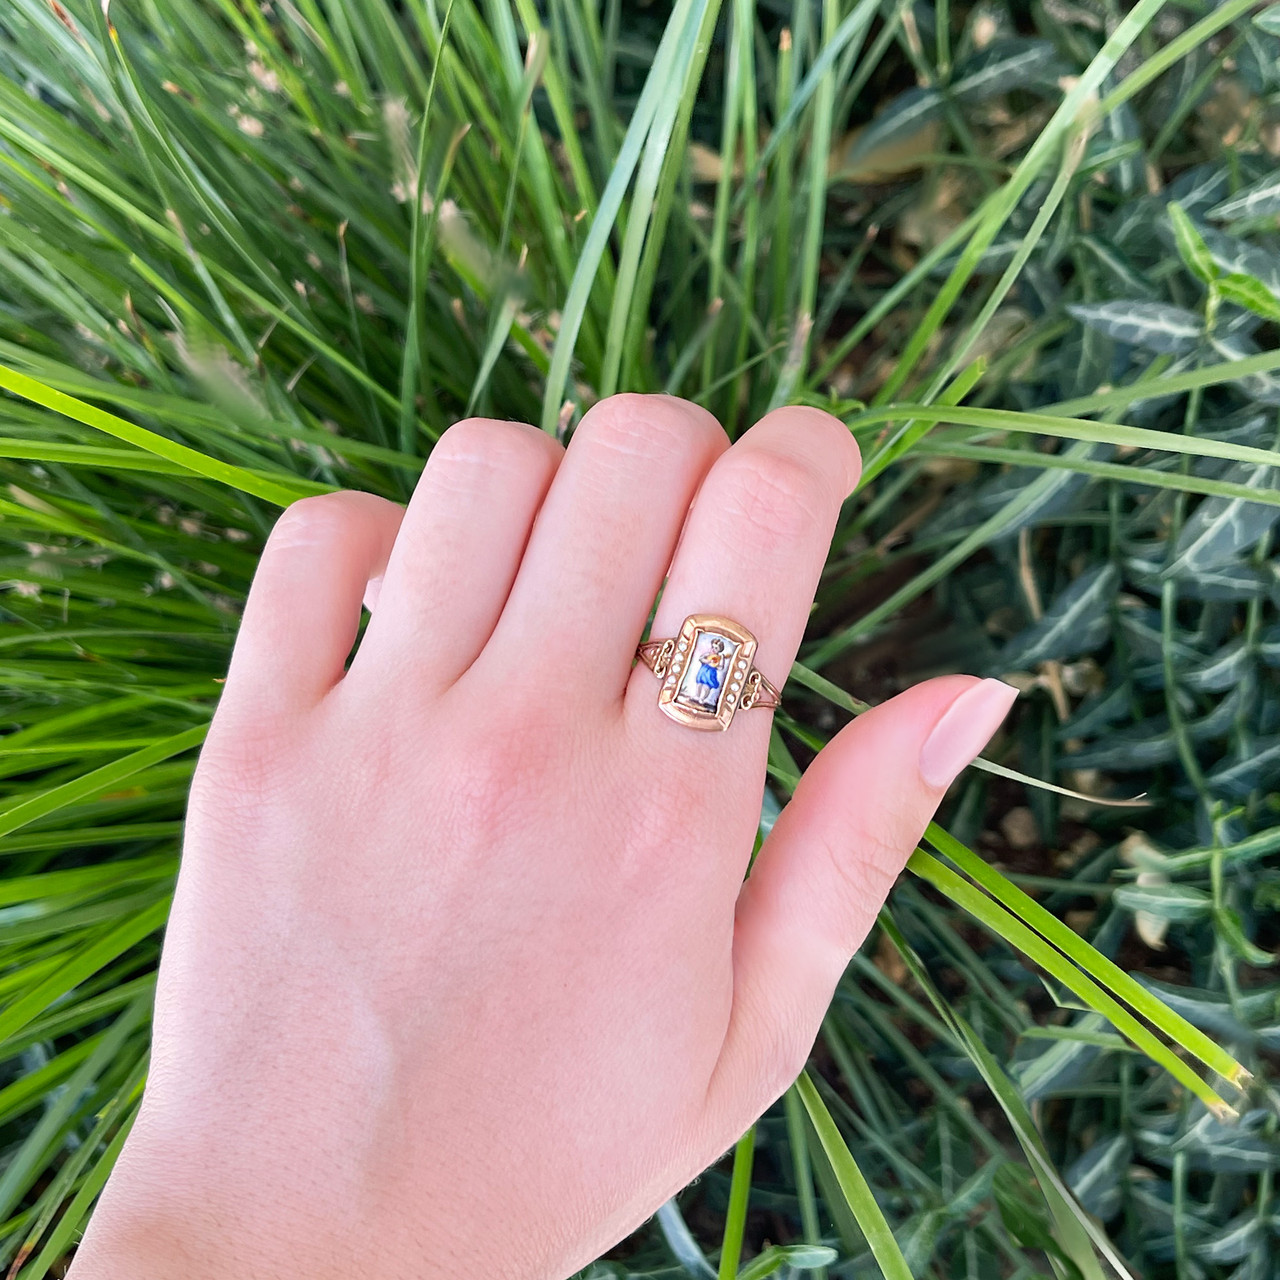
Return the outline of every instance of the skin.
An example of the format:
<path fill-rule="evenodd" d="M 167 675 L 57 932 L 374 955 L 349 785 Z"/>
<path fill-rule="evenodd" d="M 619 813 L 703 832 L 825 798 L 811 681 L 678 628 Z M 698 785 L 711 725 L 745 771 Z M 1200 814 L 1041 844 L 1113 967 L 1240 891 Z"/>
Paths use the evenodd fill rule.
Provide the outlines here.
<path fill-rule="evenodd" d="M 946 788 L 920 775 L 921 745 L 974 677 L 948 676 L 917 685 L 845 727 L 809 768 L 743 884 L 757 826 L 772 712 L 743 711 L 724 734 L 689 731 L 658 711 L 656 678 L 632 659 L 653 600 L 670 571 L 652 635 L 671 636 L 691 612 L 740 619 L 760 640 L 755 664 L 780 686 L 796 654 L 840 507 L 860 476 L 857 446 L 839 421 L 812 408 L 779 409 L 731 443 L 706 411 L 673 397 L 618 395 L 588 411 L 566 450 L 530 425 L 482 420 L 459 422 L 435 446 L 408 507 L 354 490 L 304 499 L 281 514 L 256 572 L 219 706 L 193 778 L 179 880 L 160 964 L 151 1070 L 141 1110 L 70 1271 L 71 1280 L 261 1280 L 495 1275 L 562 1280 L 618 1241 L 726 1151 L 799 1074 L 838 980 Z M 348 669 L 364 600 L 374 616 Z"/>

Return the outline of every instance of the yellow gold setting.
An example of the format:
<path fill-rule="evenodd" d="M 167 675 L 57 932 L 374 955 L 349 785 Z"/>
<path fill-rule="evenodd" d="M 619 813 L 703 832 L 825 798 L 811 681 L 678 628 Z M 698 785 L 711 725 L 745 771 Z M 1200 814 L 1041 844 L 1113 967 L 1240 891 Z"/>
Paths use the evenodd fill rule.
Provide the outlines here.
<path fill-rule="evenodd" d="M 647 641 L 637 648 L 636 657 L 661 680 L 658 705 L 663 713 L 684 726 L 701 730 L 722 731 L 728 728 L 737 709 L 774 708 L 781 706 L 779 690 L 752 665 L 758 642 L 750 631 L 731 619 L 719 615 L 701 614 L 687 616 L 676 637 Z"/>

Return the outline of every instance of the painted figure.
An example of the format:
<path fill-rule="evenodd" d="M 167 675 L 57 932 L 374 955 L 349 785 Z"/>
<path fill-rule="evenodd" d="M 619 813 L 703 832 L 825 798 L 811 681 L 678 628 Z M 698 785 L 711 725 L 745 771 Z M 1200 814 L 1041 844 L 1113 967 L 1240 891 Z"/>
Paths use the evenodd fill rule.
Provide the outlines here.
<path fill-rule="evenodd" d="M 722 668 L 725 658 L 725 643 L 723 639 L 714 635 L 709 641 L 709 650 L 704 652 L 699 659 L 700 664 L 695 683 L 694 694 L 698 701 L 710 708 L 714 708 L 719 695 L 722 681 Z"/>

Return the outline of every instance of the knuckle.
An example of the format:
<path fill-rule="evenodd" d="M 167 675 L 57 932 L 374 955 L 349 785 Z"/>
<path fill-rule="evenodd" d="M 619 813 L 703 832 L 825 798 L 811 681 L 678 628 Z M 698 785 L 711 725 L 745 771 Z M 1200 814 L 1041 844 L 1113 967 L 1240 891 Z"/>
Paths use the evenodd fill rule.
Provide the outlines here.
<path fill-rule="evenodd" d="M 653 895 L 688 884 L 688 868 L 676 853 L 689 845 L 690 837 L 688 815 L 697 809 L 690 807 L 690 788 L 658 784 L 642 797 L 615 809 L 617 817 L 613 827 L 622 833 L 602 854 L 608 862 L 613 883 Z"/>
<path fill-rule="evenodd" d="M 842 499 L 856 484 L 861 472 L 861 453 L 854 436 L 840 419 L 817 407 L 795 405 L 776 409 L 765 415 L 753 430 L 765 433 L 763 438 L 784 439 L 813 456 L 831 483 L 839 485 Z"/>
<path fill-rule="evenodd" d="M 490 808 L 507 793 L 519 787 L 527 769 L 529 745 L 525 737 L 517 741 L 511 734 L 495 732 L 491 735 L 469 743 L 457 769 L 457 776 L 467 794 L 482 802 L 480 809 Z"/>
<path fill-rule="evenodd" d="M 298 546 L 307 546 L 325 543 L 342 538 L 355 514 L 352 494 L 345 490 L 302 498 L 290 504 L 277 519 L 268 540 L 268 546 L 275 550 Z"/>
<path fill-rule="evenodd" d="M 448 428 L 431 451 L 428 469 L 438 477 L 448 474 L 449 482 L 456 483 L 460 474 L 482 474 L 521 472 L 545 468 L 549 455 L 561 451 L 555 441 L 528 424 L 493 419 L 471 418 L 459 421 Z"/>
<path fill-rule="evenodd" d="M 191 783 L 188 806 L 192 813 L 220 820 L 226 816 L 260 818 L 268 804 L 278 798 L 287 783 L 281 764 L 288 754 L 290 743 L 286 727 L 265 716 L 239 714 L 229 718 L 221 706 L 198 756 Z"/>
<path fill-rule="evenodd" d="M 887 897 L 903 863 L 902 853 L 889 836 L 876 829 L 863 832 L 856 848 L 839 847 L 828 839 L 821 840 L 821 849 L 830 871 L 830 879 L 840 907 L 838 918 L 850 922 L 851 930 L 860 936 L 840 939 L 850 955 L 862 941 L 861 931 Z"/>
<path fill-rule="evenodd" d="M 692 447 L 701 447 L 717 435 L 728 441 L 719 425 L 711 415 L 672 397 L 634 393 L 620 393 L 599 402 L 587 412 L 575 433 L 575 439 L 580 435 L 596 449 L 623 458 L 665 456 L 686 452 Z"/>
<path fill-rule="evenodd" d="M 735 522 L 746 522 L 766 534 L 783 542 L 801 538 L 827 521 L 823 506 L 825 482 L 808 464 L 790 455 L 757 450 L 741 461 L 726 477 L 723 510 Z"/>
<path fill-rule="evenodd" d="M 453 818 L 449 825 L 470 844 L 495 848 L 527 826 L 528 815 L 547 805 L 547 798 L 552 792 L 556 751 L 554 740 L 524 724 L 509 723 L 466 735 L 448 772 L 447 804 Z"/>

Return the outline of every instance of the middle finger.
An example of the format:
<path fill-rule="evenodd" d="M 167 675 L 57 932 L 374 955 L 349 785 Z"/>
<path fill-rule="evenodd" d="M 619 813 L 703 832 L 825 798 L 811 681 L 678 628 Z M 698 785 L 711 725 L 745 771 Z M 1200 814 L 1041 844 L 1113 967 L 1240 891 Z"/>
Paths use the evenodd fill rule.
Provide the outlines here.
<path fill-rule="evenodd" d="M 566 654 L 574 654 L 574 667 L 589 673 L 590 688 L 574 689 L 600 701 L 620 703 L 634 651 L 668 566 L 694 493 L 714 459 L 730 445 L 714 415 L 687 401 L 663 395 L 620 394 L 593 405 L 576 429 L 536 520 L 518 574 L 490 643 L 489 662 L 506 663 L 514 649 L 523 668 L 545 662 L 560 670 Z"/>

